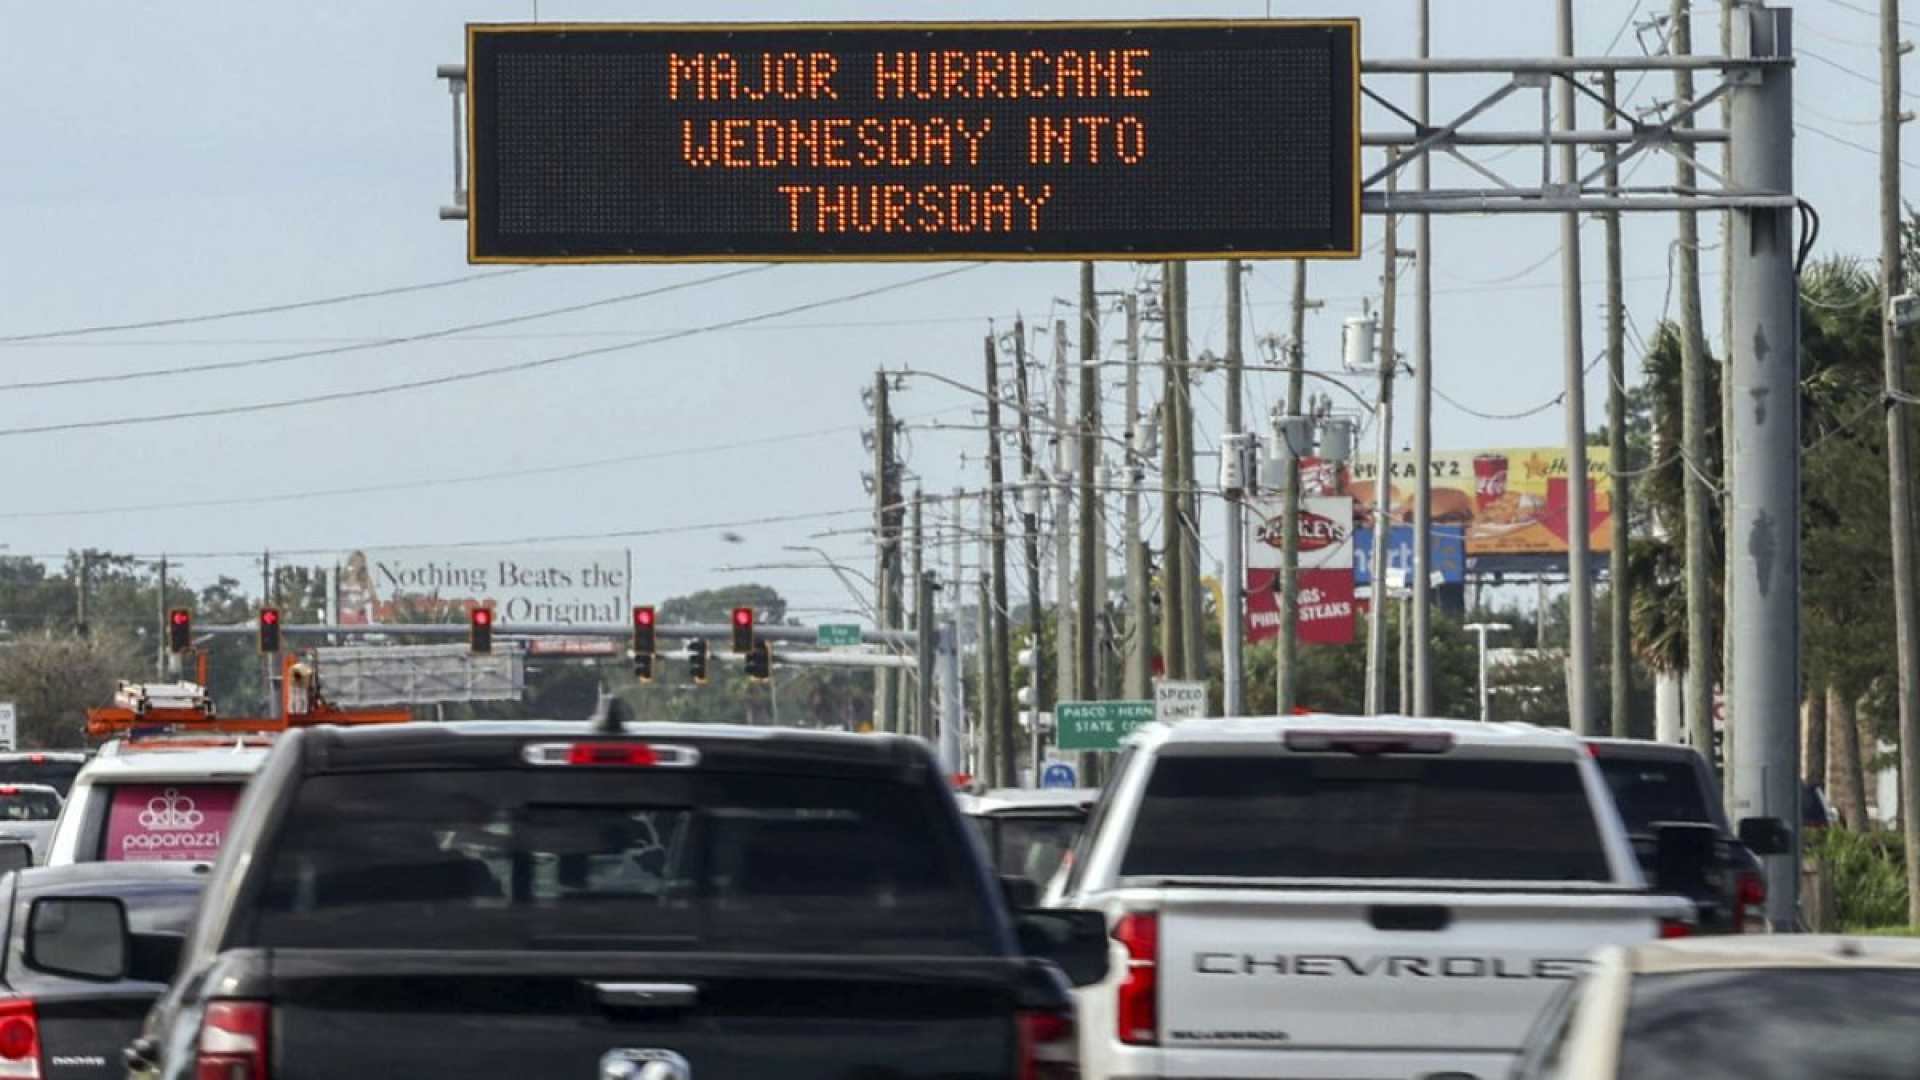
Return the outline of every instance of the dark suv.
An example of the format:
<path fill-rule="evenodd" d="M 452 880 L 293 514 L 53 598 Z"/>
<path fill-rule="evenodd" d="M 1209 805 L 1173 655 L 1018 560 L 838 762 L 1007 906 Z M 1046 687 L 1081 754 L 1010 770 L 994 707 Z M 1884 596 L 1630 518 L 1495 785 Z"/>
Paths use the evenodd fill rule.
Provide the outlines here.
<path fill-rule="evenodd" d="M 1688 746 L 1647 741 L 1594 738 L 1587 741 L 1614 798 L 1638 856 L 1649 877 L 1676 878 L 1654 866 L 1657 834 L 1665 827 L 1692 827 L 1700 833 L 1700 864 L 1688 894 L 1699 910 L 1698 932 L 1707 934 L 1753 932 L 1767 930 L 1765 877 L 1757 853 L 1731 829 L 1722 807 L 1718 785 L 1704 756 Z M 1771 855 L 1785 826 L 1770 819 L 1751 819 L 1742 826 Z"/>

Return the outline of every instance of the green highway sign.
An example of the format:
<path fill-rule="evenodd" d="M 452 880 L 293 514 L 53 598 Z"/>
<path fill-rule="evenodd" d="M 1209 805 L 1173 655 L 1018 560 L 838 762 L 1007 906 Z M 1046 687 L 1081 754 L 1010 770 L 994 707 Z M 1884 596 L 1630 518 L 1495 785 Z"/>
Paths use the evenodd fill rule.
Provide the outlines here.
<path fill-rule="evenodd" d="M 817 644 L 821 646 L 857 646 L 861 644 L 861 631 L 859 626 L 851 624 L 828 624 L 817 627 Z"/>
<path fill-rule="evenodd" d="M 1059 702 L 1054 709 L 1057 728 L 1057 747 L 1062 750 L 1117 750 L 1125 736 L 1137 727 L 1155 719 L 1155 703 L 1151 701 L 1108 701 L 1104 702 Z"/>

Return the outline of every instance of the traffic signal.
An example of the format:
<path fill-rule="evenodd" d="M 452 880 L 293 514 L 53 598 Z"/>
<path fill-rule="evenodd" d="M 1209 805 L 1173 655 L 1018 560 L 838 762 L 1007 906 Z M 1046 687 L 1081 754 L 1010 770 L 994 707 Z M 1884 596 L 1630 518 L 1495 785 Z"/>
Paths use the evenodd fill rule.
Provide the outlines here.
<path fill-rule="evenodd" d="M 690 674 L 693 682 L 698 685 L 705 685 L 708 681 L 708 671 L 709 651 L 707 642 L 703 639 L 696 639 L 687 644 Z"/>
<path fill-rule="evenodd" d="M 281 650 L 281 612 L 276 608 L 267 607 L 260 610 L 257 621 L 258 635 L 258 650 L 263 654 L 275 654 Z"/>
<path fill-rule="evenodd" d="M 732 610 L 731 631 L 732 651 L 737 654 L 747 654 L 752 650 L 755 638 L 754 625 L 754 609 L 750 607 L 737 607 Z"/>
<path fill-rule="evenodd" d="M 490 608 L 476 606 L 470 610 L 470 651 L 475 654 L 491 654 L 492 644 L 494 613 Z"/>
<path fill-rule="evenodd" d="M 633 652 L 636 657 L 644 655 L 651 656 L 657 652 L 655 630 L 656 618 L 655 607 L 649 606 L 634 606 L 632 610 L 633 630 Z"/>
<path fill-rule="evenodd" d="M 770 643 L 763 640 L 754 642 L 745 659 L 745 668 L 748 678 L 758 681 L 765 681 L 771 679 L 772 653 Z"/>
<path fill-rule="evenodd" d="M 637 681 L 644 684 L 653 682 L 655 677 L 655 654 L 650 652 L 635 653 L 634 660 L 634 673 Z"/>
<path fill-rule="evenodd" d="M 191 626 L 192 619 L 190 609 L 176 608 L 170 611 L 168 625 L 168 638 L 170 650 L 175 653 L 184 653 L 190 650 L 192 637 Z"/>

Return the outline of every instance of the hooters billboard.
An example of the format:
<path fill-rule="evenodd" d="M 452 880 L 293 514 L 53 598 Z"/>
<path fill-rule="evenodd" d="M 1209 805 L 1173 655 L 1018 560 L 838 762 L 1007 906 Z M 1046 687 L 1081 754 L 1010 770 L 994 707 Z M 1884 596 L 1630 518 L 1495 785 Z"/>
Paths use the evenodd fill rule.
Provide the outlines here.
<path fill-rule="evenodd" d="M 1316 644 L 1344 644 L 1352 642 L 1355 628 L 1353 502 L 1346 496 L 1309 496 L 1302 498 L 1299 525 L 1299 573 L 1296 579 L 1297 639 Z M 1250 499 L 1246 602 L 1248 638 L 1259 642 L 1279 635 L 1281 623 L 1279 590 L 1284 538 L 1284 497 L 1267 496 Z"/>

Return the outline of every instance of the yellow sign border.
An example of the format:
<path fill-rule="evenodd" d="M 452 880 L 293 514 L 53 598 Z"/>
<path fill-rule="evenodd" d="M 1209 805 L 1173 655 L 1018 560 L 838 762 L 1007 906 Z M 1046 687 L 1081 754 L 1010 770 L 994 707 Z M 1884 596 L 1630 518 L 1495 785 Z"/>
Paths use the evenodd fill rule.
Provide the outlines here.
<path fill-rule="evenodd" d="M 509 264 L 560 265 L 622 264 L 1034 262 L 1120 261 L 1133 262 L 1289 259 L 1315 260 L 1358 259 L 1363 247 L 1361 201 L 1361 21 L 1357 18 L 1317 19 L 1189 19 L 1135 20 L 771 22 L 521 23 L 469 23 L 466 27 L 466 62 L 468 101 L 466 117 L 468 263 L 478 265 Z M 474 42 L 479 34 L 606 32 L 646 33 L 659 32 L 821 31 L 1133 29 L 1182 28 L 1231 29 L 1243 27 L 1349 28 L 1352 42 L 1351 133 L 1353 240 L 1350 249 L 1295 251 L 1213 251 L 1166 253 L 896 253 L 857 255 L 773 255 L 746 257 L 730 254 L 679 256 L 639 255 L 541 256 L 480 256 L 477 251 L 477 162 L 474 150 L 473 64 Z"/>

